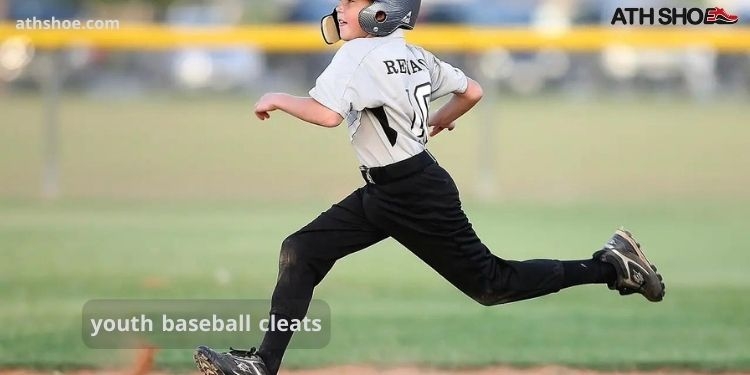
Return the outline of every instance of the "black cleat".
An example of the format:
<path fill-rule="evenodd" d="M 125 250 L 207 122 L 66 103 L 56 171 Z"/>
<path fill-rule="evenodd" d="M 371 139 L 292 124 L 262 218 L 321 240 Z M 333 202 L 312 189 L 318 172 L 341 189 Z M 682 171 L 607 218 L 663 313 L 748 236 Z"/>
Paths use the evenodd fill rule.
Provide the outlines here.
<path fill-rule="evenodd" d="M 199 370 L 205 375 L 267 375 L 268 371 L 262 359 L 253 347 L 249 351 L 232 349 L 227 353 L 219 353 L 205 346 L 200 346 L 195 350 L 194 359 Z"/>
<path fill-rule="evenodd" d="M 612 264 L 616 268 L 617 276 L 615 282 L 608 284 L 610 289 L 617 290 L 623 295 L 639 293 L 650 301 L 655 302 L 661 301 L 665 294 L 665 286 L 661 275 L 657 273 L 656 267 L 650 263 L 644 254 L 639 244 L 628 231 L 622 229 L 617 231 L 602 249 L 593 254 L 593 258 Z"/>

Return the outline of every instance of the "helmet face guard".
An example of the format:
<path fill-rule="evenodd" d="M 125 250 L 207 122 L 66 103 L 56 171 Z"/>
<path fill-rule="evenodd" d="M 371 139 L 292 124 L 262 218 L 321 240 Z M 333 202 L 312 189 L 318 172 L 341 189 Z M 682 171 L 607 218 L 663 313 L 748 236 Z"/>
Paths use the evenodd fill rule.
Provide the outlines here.
<path fill-rule="evenodd" d="M 360 11 L 358 18 L 360 26 L 366 33 L 376 36 L 385 36 L 390 34 L 400 28 L 411 30 L 415 27 L 419 12 L 421 0 L 374 0 L 372 4 Z M 330 15 L 327 15 L 321 19 L 321 31 L 324 39 L 327 44 L 334 44 L 341 39 L 336 8 Z"/>
<path fill-rule="evenodd" d="M 324 16 L 321 20 L 321 31 L 323 38 L 326 43 L 330 45 L 335 43 L 341 40 L 340 31 L 336 9 L 329 15 Z"/>

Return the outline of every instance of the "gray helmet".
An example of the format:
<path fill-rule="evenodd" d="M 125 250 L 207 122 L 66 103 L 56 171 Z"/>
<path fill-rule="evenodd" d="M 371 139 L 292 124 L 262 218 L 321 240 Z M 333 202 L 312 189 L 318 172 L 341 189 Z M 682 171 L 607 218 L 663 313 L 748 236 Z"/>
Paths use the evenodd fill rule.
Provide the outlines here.
<path fill-rule="evenodd" d="M 363 30 L 370 34 L 377 36 L 384 36 L 390 34 L 399 28 L 413 29 L 416 23 L 421 3 L 421 0 L 374 0 L 372 4 L 361 11 L 359 15 L 359 23 Z"/>
<path fill-rule="evenodd" d="M 385 36 L 390 34 L 399 28 L 409 29 L 413 29 L 416 23 L 421 3 L 421 0 L 373 0 L 372 4 L 360 11 L 359 16 L 359 23 L 363 30 L 369 34 L 377 36 Z M 340 40 L 340 34 L 338 23 L 336 10 L 334 9 L 333 13 L 324 17 L 321 21 L 321 29 L 324 39 L 328 44 L 332 44 Z"/>

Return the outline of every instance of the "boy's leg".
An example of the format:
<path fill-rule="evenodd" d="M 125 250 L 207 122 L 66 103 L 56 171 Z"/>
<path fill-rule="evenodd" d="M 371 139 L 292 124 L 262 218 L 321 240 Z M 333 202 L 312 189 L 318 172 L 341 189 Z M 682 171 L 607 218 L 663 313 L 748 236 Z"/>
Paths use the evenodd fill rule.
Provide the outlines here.
<path fill-rule="evenodd" d="M 491 253 L 479 240 L 461 208 L 458 192 L 451 177 L 439 165 L 432 165 L 419 174 L 385 185 L 374 185 L 373 190 L 383 192 L 371 195 L 376 198 L 383 196 L 389 199 L 372 199 L 368 201 L 367 210 L 372 222 L 376 223 L 465 294 L 486 306 L 531 298 L 556 292 L 565 287 L 588 283 L 613 283 L 617 273 L 611 265 L 597 258 L 580 261 L 565 261 L 543 259 L 524 261 L 512 261 L 499 258 Z"/>
<path fill-rule="evenodd" d="M 284 240 L 280 252 L 279 271 L 277 283 L 273 293 L 271 305 L 271 314 L 276 315 L 277 321 L 281 319 L 302 319 L 306 315 L 312 296 L 314 287 L 319 284 L 338 259 L 376 243 L 385 238 L 386 234 L 368 222 L 364 214 L 362 199 L 363 199 L 362 187 L 320 215 L 310 223 Z M 292 336 L 292 332 L 267 331 L 258 352 L 268 367 L 268 374 L 276 374 L 279 368 L 284 353 Z"/>
<path fill-rule="evenodd" d="M 271 302 L 271 314 L 275 316 L 277 322 L 284 319 L 302 319 L 306 315 L 312 296 L 314 287 L 320 282 L 338 259 L 369 246 L 385 238 L 386 234 L 381 230 L 373 226 L 365 217 L 363 207 L 363 188 L 356 191 L 320 215 L 310 223 L 284 240 L 281 247 L 278 278 Z M 228 353 L 220 353 L 202 346 L 197 349 L 195 359 L 198 366 L 205 375 L 275 375 L 278 371 L 285 351 L 292 336 L 292 332 L 269 331 L 265 335 L 258 351 L 253 349 L 249 351 L 233 350 Z"/>
<path fill-rule="evenodd" d="M 406 247 L 456 287 L 480 303 L 489 305 L 534 297 L 558 291 L 562 287 L 563 277 L 562 263 L 556 260 L 508 261 L 494 256 L 478 238 L 462 209 L 457 188 L 448 173 L 437 164 L 433 164 L 420 173 L 398 181 L 382 185 L 372 185 L 373 198 L 367 201 L 366 209 L 372 222 L 378 223 L 387 233 Z"/>

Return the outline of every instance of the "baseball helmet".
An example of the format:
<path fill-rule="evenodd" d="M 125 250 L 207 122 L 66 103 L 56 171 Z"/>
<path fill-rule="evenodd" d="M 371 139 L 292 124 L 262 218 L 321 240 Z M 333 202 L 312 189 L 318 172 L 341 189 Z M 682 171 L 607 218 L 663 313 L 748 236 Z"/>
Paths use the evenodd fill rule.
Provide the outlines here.
<path fill-rule="evenodd" d="M 372 4 L 360 11 L 359 16 L 359 23 L 363 30 L 369 34 L 376 36 L 385 36 L 390 34 L 399 28 L 409 29 L 413 29 L 416 23 L 421 3 L 421 0 L 373 0 Z M 335 43 L 341 39 L 336 9 L 331 14 L 325 16 L 321 21 L 321 32 L 326 43 L 331 44 Z"/>

